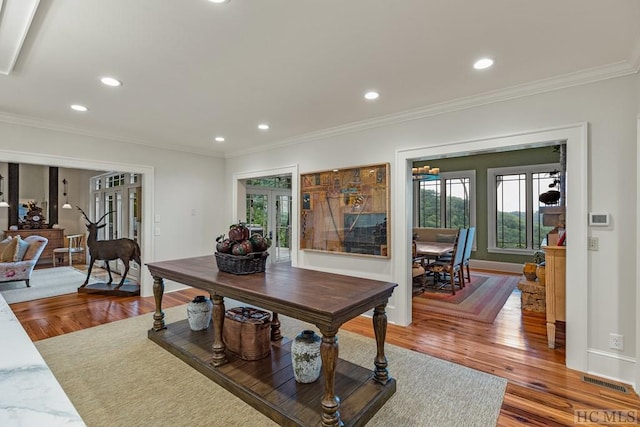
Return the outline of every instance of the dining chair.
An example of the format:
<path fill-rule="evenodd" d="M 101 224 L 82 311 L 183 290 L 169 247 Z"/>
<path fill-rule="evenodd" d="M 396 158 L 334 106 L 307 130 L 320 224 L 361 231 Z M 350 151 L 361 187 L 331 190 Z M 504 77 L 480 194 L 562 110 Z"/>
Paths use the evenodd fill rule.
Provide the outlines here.
<path fill-rule="evenodd" d="M 425 275 L 426 271 L 424 267 L 424 257 L 417 255 L 417 247 L 415 239 L 412 243 L 412 266 L 411 264 L 412 272 L 412 280 L 419 280 L 423 285 L 426 280 Z"/>
<path fill-rule="evenodd" d="M 68 265 L 72 267 L 73 256 L 77 254 L 83 254 L 85 250 L 84 245 L 84 234 L 77 234 L 75 235 L 70 235 L 66 236 L 68 243 L 67 247 L 57 248 L 53 249 L 53 266 L 55 267 L 58 260 L 64 261 L 65 253 L 68 257 Z"/>
<path fill-rule="evenodd" d="M 464 248 L 463 259 L 461 268 L 466 268 L 467 276 L 467 282 L 470 283 L 471 281 L 469 264 L 475 233 L 476 227 L 469 227 Z M 463 279 L 464 277 L 464 271 L 463 273 Z"/>
<path fill-rule="evenodd" d="M 468 231 L 465 227 L 458 230 L 452 253 L 452 256 L 449 261 L 438 260 L 432 263 L 427 264 L 426 269 L 428 271 L 434 273 L 434 280 L 438 279 L 440 275 L 448 276 L 451 287 L 452 294 L 455 295 L 455 289 L 456 283 L 455 278 L 458 274 L 458 285 L 460 289 L 465 288 L 462 266 L 462 261 L 464 253 L 464 246 L 466 242 Z"/>

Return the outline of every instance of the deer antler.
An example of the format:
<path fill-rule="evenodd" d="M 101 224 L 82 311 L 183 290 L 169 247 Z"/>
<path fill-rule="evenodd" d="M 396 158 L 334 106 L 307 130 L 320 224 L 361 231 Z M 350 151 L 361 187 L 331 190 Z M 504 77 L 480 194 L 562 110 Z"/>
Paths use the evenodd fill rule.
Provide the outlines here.
<path fill-rule="evenodd" d="M 90 223 L 97 224 L 101 222 L 106 216 L 114 212 L 115 211 L 110 211 L 104 214 L 99 220 L 94 223 L 90 220 L 84 211 L 78 206 L 76 206 L 77 209 L 81 211 L 86 220 Z"/>
<path fill-rule="evenodd" d="M 114 212 L 115 211 L 110 211 L 106 213 L 100 218 L 100 219 L 96 221 L 96 224 L 100 223 L 105 217 Z"/>
<path fill-rule="evenodd" d="M 91 221 L 83 210 L 78 206 L 76 206 L 77 209 L 81 211 L 86 220 L 90 223 L 91 223 Z"/>

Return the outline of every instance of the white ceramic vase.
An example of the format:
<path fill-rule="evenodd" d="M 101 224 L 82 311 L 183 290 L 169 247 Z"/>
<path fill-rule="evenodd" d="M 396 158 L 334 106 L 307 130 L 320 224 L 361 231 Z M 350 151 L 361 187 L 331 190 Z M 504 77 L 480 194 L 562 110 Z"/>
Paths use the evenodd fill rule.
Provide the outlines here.
<path fill-rule="evenodd" d="M 210 323 L 213 304 L 210 300 L 204 296 L 196 296 L 187 306 L 187 314 L 189 325 L 191 330 L 196 331 L 207 329 Z"/>
<path fill-rule="evenodd" d="M 293 370 L 295 380 L 300 383 L 312 383 L 318 379 L 322 366 L 320 351 L 320 347 L 322 338 L 316 334 L 311 330 L 303 330 L 293 341 L 291 347 L 291 353 Z"/>

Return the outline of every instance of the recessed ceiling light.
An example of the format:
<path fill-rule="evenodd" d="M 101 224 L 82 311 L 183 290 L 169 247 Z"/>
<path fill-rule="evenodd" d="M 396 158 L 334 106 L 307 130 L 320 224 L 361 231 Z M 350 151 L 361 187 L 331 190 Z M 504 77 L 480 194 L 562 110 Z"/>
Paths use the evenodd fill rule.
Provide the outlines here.
<path fill-rule="evenodd" d="M 112 77 L 102 77 L 101 80 L 101 82 L 105 85 L 113 87 L 117 87 L 122 85 L 122 82 Z"/>
<path fill-rule="evenodd" d="M 73 104 L 69 107 L 75 111 L 84 112 L 88 111 L 88 108 L 85 106 L 78 104 Z"/>
<path fill-rule="evenodd" d="M 219 4 L 226 3 L 231 0 L 210 0 L 208 1 L 214 3 Z"/>
<path fill-rule="evenodd" d="M 473 67 L 478 70 L 485 69 L 491 67 L 494 63 L 493 59 L 487 58 L 482 58 L 474 63 Z"/>
<path fill-rule="evenodd" d="M 380 95 L 379 94 L 377 91 L 370 91 L 366 93 L 365 93 L 364 97 L 368 100 L 374 100 L 378 99 Z"/>
<path fill-rule="evenodd" d="M 264 123 L 261 124 L 259 124 L 258 127 L 260 130 L 268 130 L 270 128 L 268 124 Z"/>
<path fill-rule="evenodd" d="M 225 138 L 221 136 L 217 136 L 216 138 L 215 136 L 215 141 L 218 142 L 224 142 L 225 140 Z"/>

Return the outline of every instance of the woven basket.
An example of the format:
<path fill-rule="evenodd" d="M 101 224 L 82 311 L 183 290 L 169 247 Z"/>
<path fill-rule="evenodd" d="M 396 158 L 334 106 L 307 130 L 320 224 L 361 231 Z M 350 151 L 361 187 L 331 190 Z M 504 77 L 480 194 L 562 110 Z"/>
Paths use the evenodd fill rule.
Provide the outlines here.
<path fill-rule="evenodd" d="M 236 307 L 226 311 L 223 327 L 223 340 L 228 351 L 244 360 L 257 360 L 269 356 L 271 346 L 270 342 L 271 324 L 270 313 L 250 307 Z"/>
<path fill-rule="evenodd" d="M 217 264 L 219 271 L 241 275 L 257 273 L 265 271 L 266 261 L 269 252 L 264 252 L 257 252 L 251 253 L 245 256 L 239 256 L 217 252 L 215 254 Z"/>

